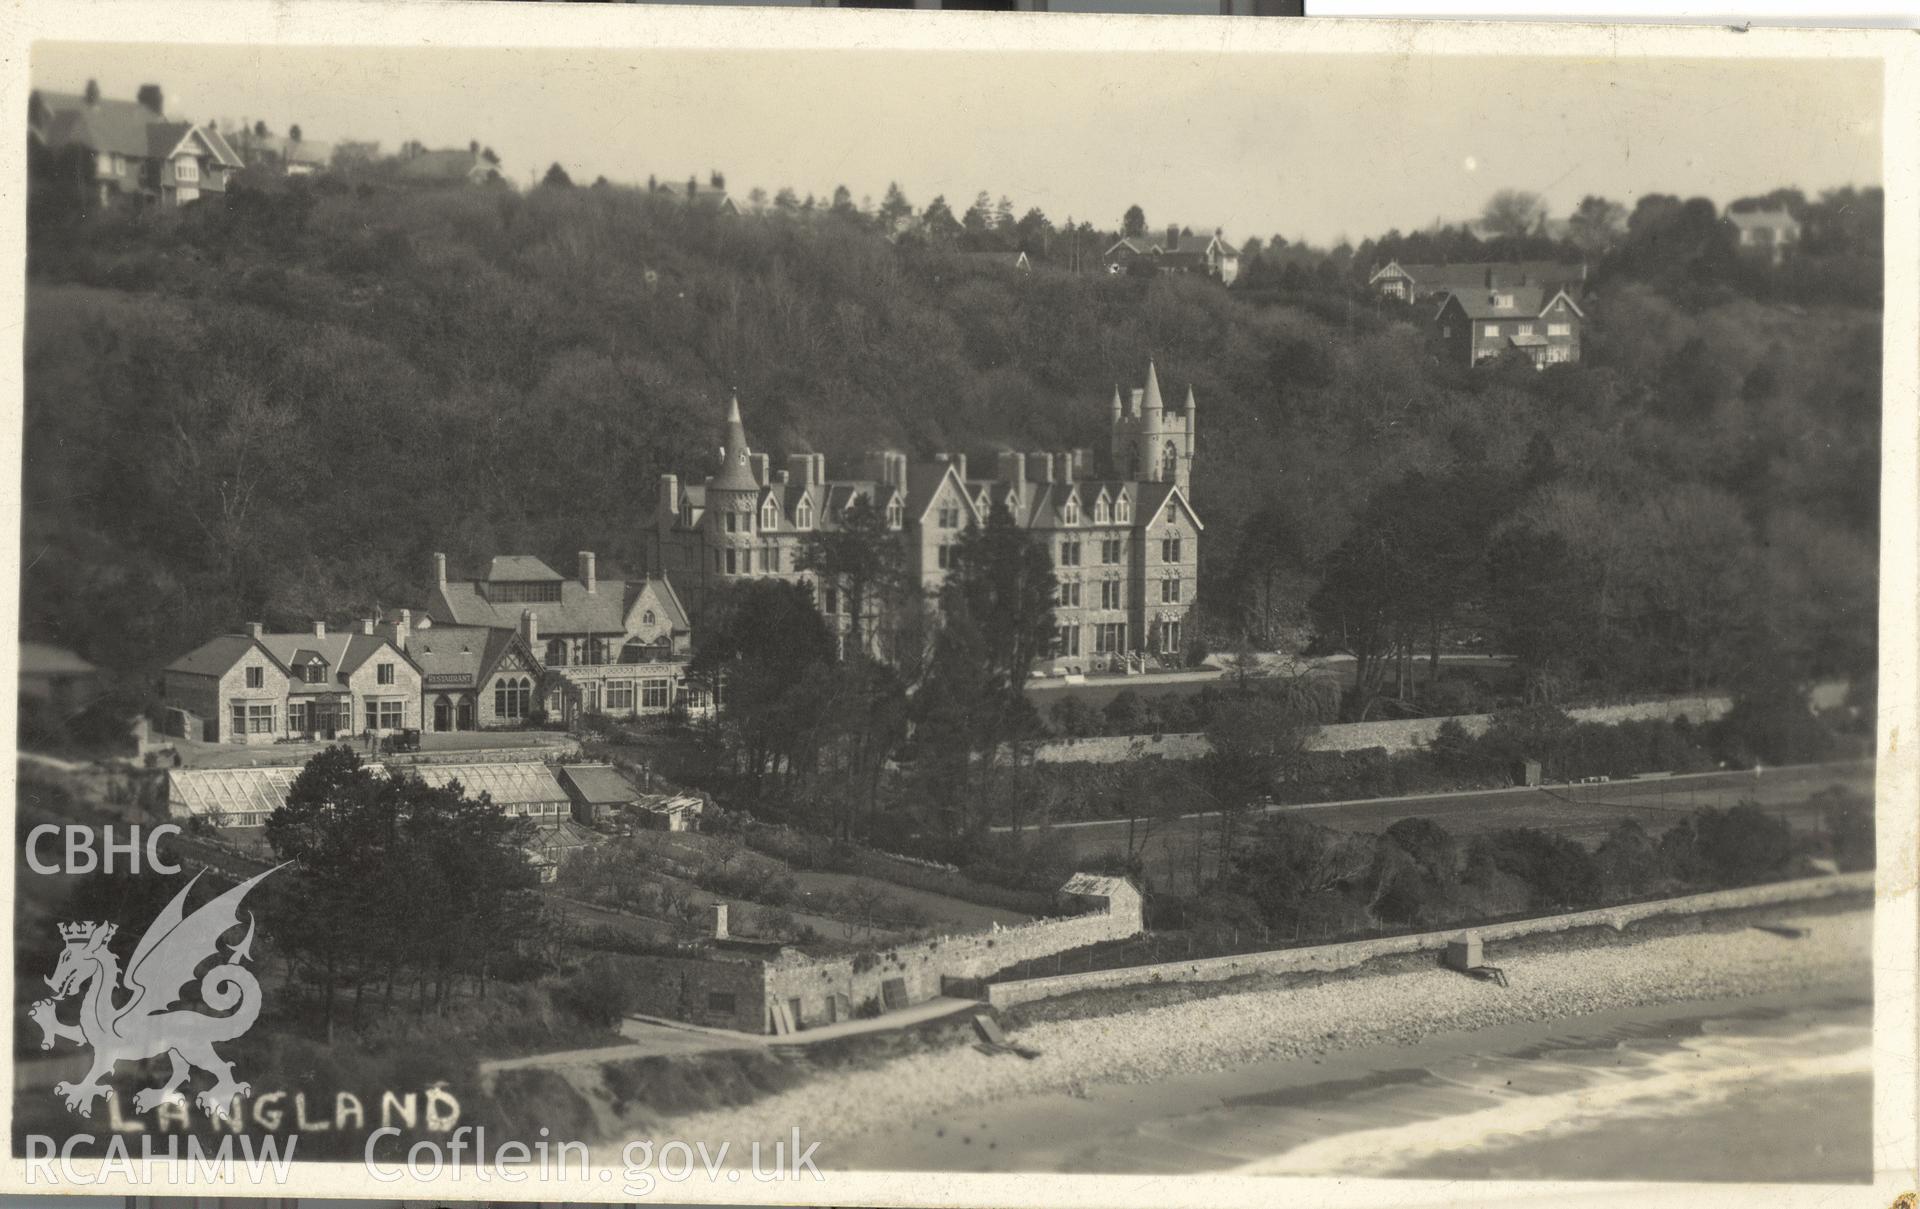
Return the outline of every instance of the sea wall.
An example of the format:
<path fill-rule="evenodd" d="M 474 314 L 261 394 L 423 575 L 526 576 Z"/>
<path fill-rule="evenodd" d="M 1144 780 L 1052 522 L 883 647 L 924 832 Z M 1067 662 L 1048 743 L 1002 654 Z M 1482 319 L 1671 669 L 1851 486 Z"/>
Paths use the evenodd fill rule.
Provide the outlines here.
<path fill-rule="evenodd" d="M 1378 748 L 1397 753 L 1426 748 L 1446 722 L 1455 721 L 1472 736 L 1486 732 L 1494 715 L 1478 714 L 1438 718 L 1423 718 L 1322 725 L 1306 745 L 1310 751 L 1355 751 Z M 1050 740 L 1034 747 L 1033 759 L 1040 763 L 1112 763 L 1155 756 L 1173 760 L 1196 760 L 1211 750 L 1203 733 L 1113 736 Z M 1732 706 L 1731 698 L 1719 696 L 1693 696 L 1568 710 L 1574 721 L 1610 724 L 1633 721 L 1686 719 L 1699 724 L 1722 718 Z"/>
<path fill-rule="evenodd" d="M 1082 991 L 1158 983 L 1219 981 L 1259 974 L 1347 969 L 1385 955 L 1442 950 L 1448 940 L 1469 932 L 1489 942 L 1525 935 L 1559 932 L 1601 925 L 1620 930 L 1640 920 L 1810 900 L 1873 890 L 1874 874 L 1870 871 L 1769 884 L 1478 927 L 1132 967 L 991 984 L 987 1000 L 996 1009 Z M 1488 954 L 1488 961 L 1497 963 L 1497 952 Z"/>
<path fill-rule="evenodd" d="M 1110 910 L 975 933 L 930 938 L 871 953 L 831 958 L 784 958 L 765 966 L 767 1000 L 799 1003 L 798 1022 L 807 1027 L 838 1019 L 868 1003 L 884 1004 L 884 983 L 901 979 L 907 1003 L 919 1003 L 942 995 L 950 979 L 972 983 L 1019 963 L 1102 942 L 1128 938 L 1144 930 L 1139 899 L 1134 897 Z"/>

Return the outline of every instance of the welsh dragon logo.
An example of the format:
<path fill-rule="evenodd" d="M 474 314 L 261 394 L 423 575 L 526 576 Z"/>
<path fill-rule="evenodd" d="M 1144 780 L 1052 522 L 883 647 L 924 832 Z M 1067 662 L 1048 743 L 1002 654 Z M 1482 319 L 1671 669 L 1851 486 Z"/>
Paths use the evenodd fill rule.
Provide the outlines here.
<path fill-rule="evenodd" d="M 108 944 L 117 932 L 115 925 L 86 922 L 59 925 L 66 944 L 48 981 L 54 995 L 34 1003 L 28 1014 L 44 1033 L 41 1049 L 51 1049 L 57 1039 L 93 1047 L 92 1069 L 79 1084 L 61 1081 L 53 1088 L 71 1110 L 90 1117 L 95 1100 L 110 1093 L 104 1082 L 117 1063 L 167 1055 L 172 1067 L 164 1083 L 135 1094 L 134 1111 L 144 1113 L 164 1104 L 185 1104 L 180 1090 L 196 1067 L 214 1076 L 215 1084 L 197 1094 L 196 1103 L 210 1115 L 225 1118 L 237 1111 L 236 1098 L 250 1094 L 250 1084 L 233 1080 L 233 1066 L 217 1054 L 212 1045 L 244 1035 L 260 1014 L 261 991 L 255 976 L 241 965 L 250 959 L 255 927 L 249 911 L 245 936 L 222 955 L 221 938 L 240 924 L 239 906 L 246 894 L 277 867 L 245 881 L 186 915 L 185 904 L 198 873 L 151 922 L 135 949 L 124 974 Z M 198 979 L 201 1000 L 218 1015 L 174 1006 L 207 958 L 224 958 Z M 84 990 L 77 1024 L 58 1020 L 56 1003 Z"/>

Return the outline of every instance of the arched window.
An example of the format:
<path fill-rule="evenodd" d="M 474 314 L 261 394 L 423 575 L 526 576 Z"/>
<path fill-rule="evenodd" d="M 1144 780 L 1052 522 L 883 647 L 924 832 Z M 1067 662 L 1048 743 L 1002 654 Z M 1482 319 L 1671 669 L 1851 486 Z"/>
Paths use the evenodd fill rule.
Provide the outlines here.
<path fill-rule="evenodd" d="M 635 664 L 648 662 L 648 646 L 642 639 L 636 636 L 628 639 L 623 645 L 620 655 L 619 662 L 623 664 Z"/>
<path fill-rule="evenodd" d="M 642 619 L 644 625 L 651 626 L 656 625 L 656 616 L 653 610 L 645 610 Z"/>
<path fill-rule="evenodd" d="M 545 662 L 549 666 L 555 667 L 566 666 L 568 650 L 566 642 L 562 639 L 557 638 L 549 640 L 546 646 Z"/>
<path fill-rule="evenodd" d="M 1175 443 L 1169 440 L 1164 448 L 1162 462 L 1162 481 L 1174 481 L 1177 476 L 1179 453 Z"/>
<path fill-rule="evenodd" d="M 495 712 L 498 719 L 508 721 L 517 721 L 526 718 L 531 710 L 532 679 L 521 677 L 497 680 L 495 691 Z"/>

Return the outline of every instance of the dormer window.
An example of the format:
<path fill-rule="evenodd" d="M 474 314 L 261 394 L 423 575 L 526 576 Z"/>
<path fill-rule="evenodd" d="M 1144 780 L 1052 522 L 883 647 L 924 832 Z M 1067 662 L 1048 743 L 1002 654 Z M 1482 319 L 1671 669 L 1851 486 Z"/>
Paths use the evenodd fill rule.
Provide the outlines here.
<path fill-rule="evenodd" d="M 887 521 L 890 528 L 898 529 L 904 526 L 904 509 L 897 496 L 889 504 L 887 511 Z"/>
<path fill-rule="evenodd" d="M 1131 514 L 1130 501 L 1123 497 L 1116 504 L 1116 518 L 1119 523 L 1131 523 Z"/>
<path fill-rule="evenodd" d="M 1494 305 L 1499 308 L 1506 309 L 1511 309 L 1514 305 L 1514 295 L 1510 294 L 1495 294 L 1493 298 Z"/>
<path fill-rule="evenodd" d="M 762 509 L 760 525 L 763 530 L 772 530 L 777 528 L 778 520 L 778 513 L 774 504 L 770 500 Z"/>
<path fill-rule="evenodd" d="M 811 529 L 813 524 L 813 515 L 810 501 L 803 500 L 797 507 L 795 517 L 796 527 L 800 529 Z"/>
<path fill-rule="evenodd" d="M 1095 523 L 1100 524 L 1108 523 L 1110 519 L 1107 500 L 1103 497 L 1096 500 L 1094 508 L 1094 517 Z"/>
<path fill-rule="evenodd" d="M 306 662 L 302 670 L 303 682 L 309 684 L 320 684 L 326 681 L 326 669 L 325 664 L 317 660 Z"/>
<path fill-rule="evenodd" d="M 1079 518 L 1079 511 L 1076 498 L 1068 498 L 1064 508 L 1064 523 L 1068 525 L 1078 524 Z"/>

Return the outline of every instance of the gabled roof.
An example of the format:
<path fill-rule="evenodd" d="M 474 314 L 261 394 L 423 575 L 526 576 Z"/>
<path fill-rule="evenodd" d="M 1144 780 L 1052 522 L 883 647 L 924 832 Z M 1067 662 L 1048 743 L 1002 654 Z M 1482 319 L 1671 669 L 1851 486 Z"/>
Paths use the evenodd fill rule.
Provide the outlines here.
<path fill-rule="evenodd" d="M 218 129 L 211 126 L 201 127 L 201 132 L 217 157 L 228 167 L 237 168 L 244 167 L 244 161 Z"/>
<path fill-rule="evenodd" d="M 520 641 L 514 630 L 459 625 L 436 626 L 411 630 L 408 637 L 408 652 L 426 677 L 468 675 L 476 685 L 490 673 L 508 649 Z"/>
<path fill-rule="evenodd" d="M 190 124 L 182 122 L 154 122 L 147 127 L 147 144 L 146 157 L 156 159 L 170 158 L 186 140 L 192 129 Z"/>
<path fill-rule="evenodd" d="M 239 168 L 245 165 L 224 142 L 205 128 L 188 123 L 155 122 L 148 129 L 150 158 L 165 159 L 175 157 L 189 142 L 198 141 L 200 149 L 227 167 Z"/>
<path fill-rule="evenodd" d="M 291 669 L 302 655 L 319 658 L 329 666 L 337 677 L 345 679 L 376 654 L 387 651 L 412 664 L 412 660 L 392 642 L 390 635 L 384 631 L 369 635 L 358 629 L 331 632 L 323 636 L 307 632 L 263 633 L 257 641 L 283 669 Z"/>
<path fill-rule="evenodd" d="M 666 616 L 665 621 L 673 630 L 686 631 L 690 629 L 689 617 L 683 604 L 668 578 L 661 576 L 654 576 L 640 582 L 639 590 L 636 594 L 635 609 L 645 599 L 654 599 Z"/>
<path fill-rule="evenodd" d="M 955 465 L 949 462 L 909 463 L 907 470 L 906 506 L 909 522 L 923 523 L 943 485 L 950 480 L 957 490 L 959 496 L 976 521 L 985 520 L 977 514 L 972 493 L 960 478 Z"/>
<path fill-rule="evenodd" d="M 486 578 L 489 582 L 560 582 L 564 577 L 536 556 L 528 555 L 498 555 L 490 560 Z"/>
<path fill-rule="evenodd" d="M 1370 276 L 1369 285 L 1396 270 L 1415 285 L 1430 292 L 1495 287 L 1505 290 L 1519 287 L 1553 288 L 1586 280 L 1585 264 L 1536 260 L 1508 262 L 1418 264 L 1391 261 Z"/>
<path fill-rule="evenodd" d="M 636 581 L 600 578 L 591 594 L 579 579 L 560 579 L 560 600 L 535 602 L 491 601 L 482 592 L 483 581 L 450 580 L 444 588 L 435 587 L 425 610 L 437 624 L 429 632 L 438 631 L 445 624 L 513 630 L 519 627 L 524 611 L 537 613 L 540 633 L 545 636 L 579 635 L 614 636 L 626 633 L 633 608 L 647 587 L 661 585 L 655 595 L 676 629 L 686 629 L 684 607 L 669 583 L 662 576 Z"/>
<path fill-rule="evenodd" d="M 1542 289 L 1530 287 L 1501 288 L 1491 291 L 1480 289 L 1450 291 L 1443 296 L 1435 319 L 1457 300 L 1462 311 L 1471 320 L 1541 317 L 1557 301 L 1563 299 L 1575 314 L 1584 318 L 1584 313 L 1566 290 L 1562 289 L 1549 296 Z M 1503 307 L 1495 304 L 1499 297 L 1511 298 L 1512 305 Z"/>
<path fill-rule="evenodd" d="M 285 664 L 264 644 L 248 635 L 218 635 L 167 665 L 167 671 L 198 675 L 222 676 L 252 650 L 259 649 L 283 672 L 287 670 Z"/>
<path fill-rule="evenodd" d="M 1450 291 L 1442 301 L 1442 310 L 1455 301 L 1469 319 L 1525 318 L 1537 316 L 1545 306 L 1542 291 L 1532 287 L 1497 288 L 1493 290 L 1469 289 Z M 1500 305 L 1500 299 L 1510 300 L 1508 305 Z"/>
<path fill-rule="evenodd" d="M 148 127 L 166 120 L 138 102 L 102 97 L 89 106 L 83 95 L 43 91 L 33 93 L 49 115 L 48 143 L 53 147 L 75 144 L 96 150 L 138 158 L 150 156 Z"/>
<path fill-rule="evenodd" d="M 594 804 L 621 804 L 639 801 L 641 795 L 634 785 L 617 769 L 609 764 L 567 764 L 560 767 L 559 774 L 563 782 L 571 786 L 581 801 Z"/>
<path fill-rule="evenodd" d="M 1139 494 L 1134 513 L 1134 524 L 1145 527 L 1157 521 L 1170 505 L 1177 501 L 1179 508 L 1185 512 L 1197 531 L 1204 531 L 1204 525 L 1183 492 L 1176 483 L 1168 482 L 1145 481 L 1138 484 Z"/>

